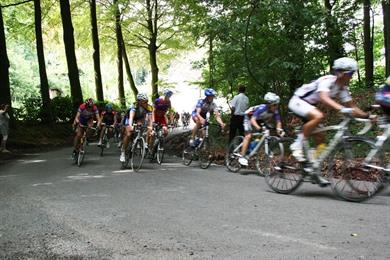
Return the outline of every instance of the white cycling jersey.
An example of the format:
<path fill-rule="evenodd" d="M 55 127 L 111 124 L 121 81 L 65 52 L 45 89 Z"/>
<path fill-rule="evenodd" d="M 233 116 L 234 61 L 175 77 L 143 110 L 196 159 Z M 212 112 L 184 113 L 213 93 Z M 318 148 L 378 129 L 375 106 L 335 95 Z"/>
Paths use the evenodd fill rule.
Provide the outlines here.
<path fill-rule="evenodd" d="M 295 91 L 294 95 L 311 104 L 314 105 L 318 103 L 320 99 L 320 92 L 329 92 L 329 96 L 332 98 L 340 98 L 341 102 L 345 103 L 351 101 L 352 98 L 349 92 L 348 86 L 340 86 L 336 85 L 337 76 L 332 75 L 328 75 L 321 77 L 314 81 L 308 84 L 303 85 Z"/>

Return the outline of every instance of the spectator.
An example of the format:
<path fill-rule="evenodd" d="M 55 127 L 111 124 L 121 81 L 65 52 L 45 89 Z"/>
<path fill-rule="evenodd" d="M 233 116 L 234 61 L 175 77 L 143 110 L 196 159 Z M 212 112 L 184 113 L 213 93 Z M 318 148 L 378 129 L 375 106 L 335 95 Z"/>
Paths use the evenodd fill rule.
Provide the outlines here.
<path fill-rule="evenodd" d="M 11 152 L 10 151 L 6 149 L 6 143 L 8 138 L 9 126 L 9 116 L 8 111 L 9 107 L 7 104 L 4 104 L 0 105 L 0 133 L 2 136 L 2 141 L 0 140 L 1 143 L 0 148 L 0 152 L 7 153 Z"/>
<path fill-rule="evenodd" d="M 249 101 L 248 97 L 245 94 L 246 89 L 244 85 L 239 85 L 238 88 L 239 94 L 235 96 L 231 102 L 231 118 L 230 123 L 229 144 L 235 136 L 238 129 L 240 135 L 244 136 L 244 128 L 243 124 L 244 120 L 245 112 L 248 109 Z"/>

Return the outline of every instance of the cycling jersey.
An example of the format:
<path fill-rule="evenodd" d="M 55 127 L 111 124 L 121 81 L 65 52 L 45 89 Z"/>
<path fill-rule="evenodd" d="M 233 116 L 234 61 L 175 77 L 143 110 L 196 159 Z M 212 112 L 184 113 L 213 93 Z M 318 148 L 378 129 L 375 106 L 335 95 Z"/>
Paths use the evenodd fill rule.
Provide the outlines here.
<path fill-rule="evenodd" d="M 103 111 L 102 114 L 102 122 L 106 124 L 107 125 L 113 125 L 115 122 L 115 118 L 116 112 L 114 111 L 109 112 L 107 111 Z"/>
<path fill-rule="evenodd" d="M 80 114 L 80 124 L 85 126 L 87 125 L 89 121 L 93 120 L 94 115 L 96 115 L 97 118 L 99 114 L 97 107 L 94 104 L 91 110 L 88 110 L 87 105 L 84 103 L 80 105 L 78 109 L 78 113 Z"/>
<path fill-rule="evenodd" d="M 381 106 L 383 110 L 386 114 L 390 114 L 390 86 L 386 85 L 385 85 L 376 93 L 375 98 L 376 102 Z"/>
<path fill-rule="evenodd" d="M 157 98 L 154 103 L 154 117 L 155 123 L 157 123 L 165 126 L 167 125 L 166 118 L 165 116 L 167 111 L 171 108 L 171 104 L 170 100 L 166 100 L 162 97 L 158 98 Z"/>
<path fill-rule="evenodd" d="M 253 117 L 257 121 L 266 121 L 270 118 L 272 117 L 277 121 L 281 121 L 279 110 L 275 110 L 274 112 L 269 112 L 268 107 L 269 109 L 269 104 L 259 104 L 261 105 L 251 107 L 245 111 L 244 123 L 244 130 L 247 131 L 252 131 L 252 126 L 251 122 L 250 122 Z"/>
<path fill-rule="evenodd" d="M 201 109 L 200 115 L 203 117 L 205 117 L 208 112 L 211 114 L 216 110 L 216 104 L 213 102 L 209 103 L 208 104 L 207 99 L 199 99 L 193 112 L 192 111 L 192 115 L 193 119 L 196 115 L 198 107 L 199 108 Z"/>
<path fill-rule="evenodd" d="M 135 104 L 130 107 L 130 112 L 135 112 L 134 118 L 134 122 L 143 119 L 145 119 L 147 115 L 151 115 L 153 110 L 153 107 L 149 105 L 145 108 L 135 103 Z"/>

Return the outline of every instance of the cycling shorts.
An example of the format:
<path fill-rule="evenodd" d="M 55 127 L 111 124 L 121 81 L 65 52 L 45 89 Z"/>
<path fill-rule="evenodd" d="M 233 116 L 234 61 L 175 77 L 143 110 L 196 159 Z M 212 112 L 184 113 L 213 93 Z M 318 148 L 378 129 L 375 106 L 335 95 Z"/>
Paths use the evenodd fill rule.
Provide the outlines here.
<path fill-rule="evenodd" d="M 165 116 L 159 117 L 155 116 L 155 123 L 161 124 L 163 126 L 167 126 L 167 124 Z"/>
<path fill-rule="evenodd" d="M 299 116 L 303 118 L 306 118 L 309 112 L 310 112 L 317 108 L 316 107 L 306 101 L 295 95 L 290 99 L 288 106 L 289 109 L 294 113 Z"/>

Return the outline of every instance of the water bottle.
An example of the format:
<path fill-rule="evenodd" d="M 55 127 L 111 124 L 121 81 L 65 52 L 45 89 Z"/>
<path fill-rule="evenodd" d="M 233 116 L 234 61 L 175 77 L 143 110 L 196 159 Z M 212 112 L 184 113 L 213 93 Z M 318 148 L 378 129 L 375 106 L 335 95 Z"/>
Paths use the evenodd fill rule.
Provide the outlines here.
<path fill-rule="evenodd" d="M 255 140 L 253 141 L 249 144 L 248 153 L 252 152 L 255 147 L 256 147 L 257 143 L 257 141 Z"/>

